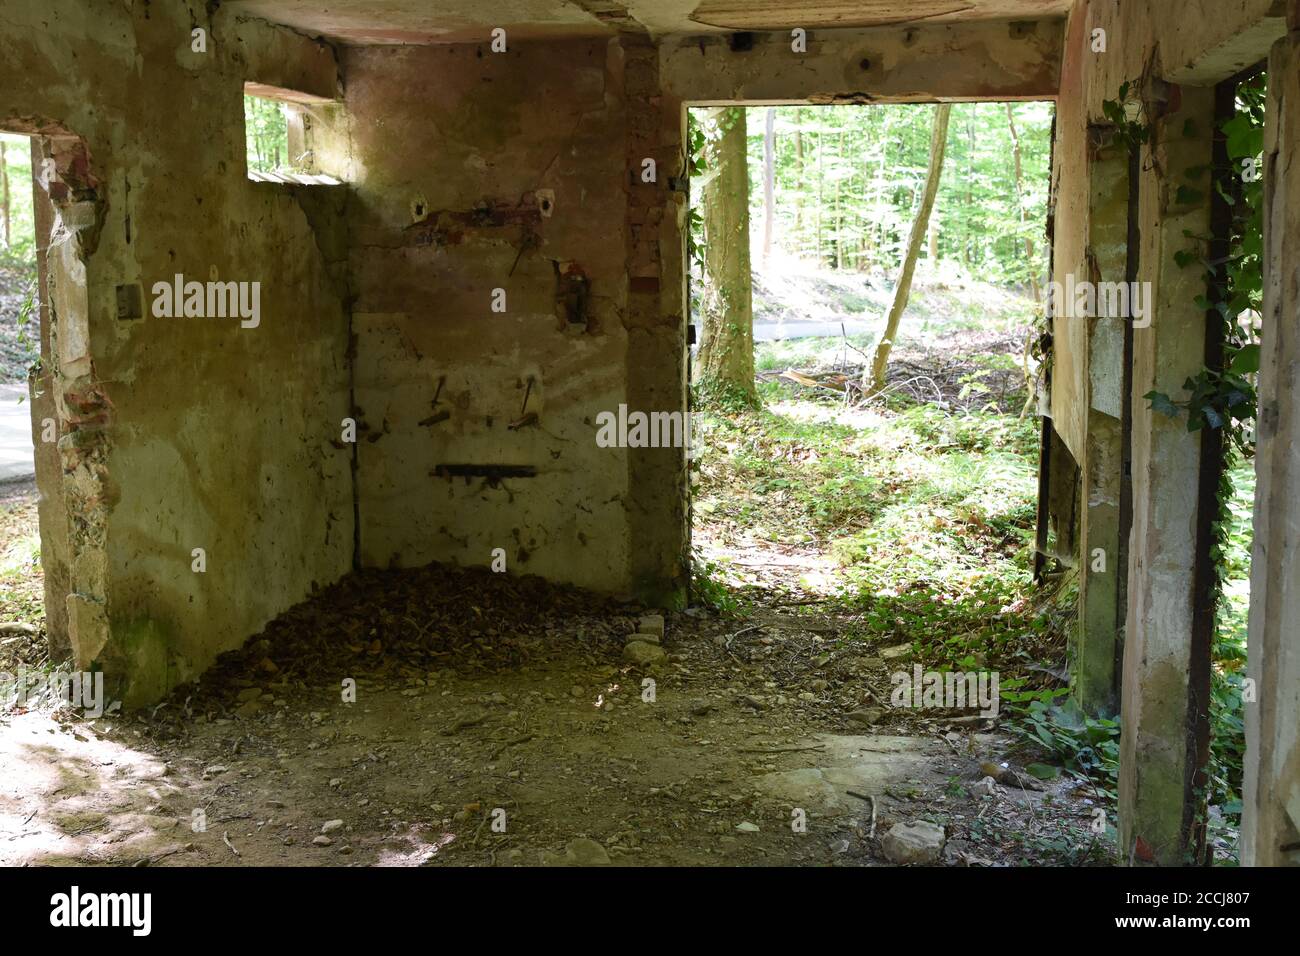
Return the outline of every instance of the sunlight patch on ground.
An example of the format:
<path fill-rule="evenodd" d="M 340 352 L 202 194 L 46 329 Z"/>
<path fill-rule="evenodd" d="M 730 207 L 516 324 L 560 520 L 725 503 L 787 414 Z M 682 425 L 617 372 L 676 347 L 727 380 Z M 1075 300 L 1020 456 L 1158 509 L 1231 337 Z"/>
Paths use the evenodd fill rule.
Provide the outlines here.
<path fill-rule="evenodd" d="M 177 816 L 158 813 L 160 803 L 181 789 L 165 779 L 170 769 L 156 758 L 100 736 L 83 723 L 64 728 L 49 709 L 0 714 L 0 865 L 13 866 L 104 862 L 131 863 L 148 856 L 156 848 L 160 829 L 183 834 Z"/>

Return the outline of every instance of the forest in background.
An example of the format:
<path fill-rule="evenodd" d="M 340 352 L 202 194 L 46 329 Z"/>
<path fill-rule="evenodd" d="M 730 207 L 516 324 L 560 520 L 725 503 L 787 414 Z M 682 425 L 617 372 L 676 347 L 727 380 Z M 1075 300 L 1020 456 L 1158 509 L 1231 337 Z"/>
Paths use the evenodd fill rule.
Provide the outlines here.
<path fill-rule="evenodd" d="M 244 105 L 247 167 L 249 171 L 272 173 L 290 168 L 292 164 L 287 154 L 287 124 L 283 103 L 268 98 L 244 95 Z"/>
<path fill-rule="evenodd" d="M 755 262 L 772 246 L 832 268 L 890 272 L 898 266 L 924 185 L 930 153 L 932 107 L 907 104 L 863 107 L 794 106 L 745 108 L 751 230 Z M 1046 102 L 953 104 L 943 171 L 923 253 L 929 260 L 956 262 L 967 272 L 986 281 L 1028 291 L 1047 274 L 1047 251 L 1043 236 L 1048 196 L 1052 105 Z M 765 217 L 765 150 L 769 137 L 772 142 L 774 219 L 769 233 Z M 692 134 L 697 149 L 710 132 L 700 123 L 701 110 L 693 110 Z M 697 203 L 702 192 L 695 183 L 692 196 Z M 692 217 L 698 232 L 699 209 Z"/>
<path fill-rule="evenodd" d="M 28 368 L 37 361 L 38 340 L 35 315 L 36 287 L 35 232 L 30 139 L 26 136 L 0 133 L 0 382 L 26 382 Z"/>

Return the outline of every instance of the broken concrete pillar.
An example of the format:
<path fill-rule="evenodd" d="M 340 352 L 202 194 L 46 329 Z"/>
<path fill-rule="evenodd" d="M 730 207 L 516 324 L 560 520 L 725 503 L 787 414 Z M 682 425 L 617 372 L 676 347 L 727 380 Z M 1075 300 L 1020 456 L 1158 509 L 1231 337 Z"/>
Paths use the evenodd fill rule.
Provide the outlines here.
<path fill-rule="evenodd" d="M 1197 301 L 1206 291 L 1203 269 L 1179 267 L 1174 255 L 1209 231 L 1208 175 L 1214 112 L 1213 89 L 1181 88 L 1162 105 L 1148 97 L 1153 109 L 1165 108 L 1165 115 L 1152 117 L 1151 147 L 1144 147 L 1140 193 L 1141 236 L 1139 282 L 1150 282 L 1150 326 L 1134 328 L 1132 451 L 1133 524 L 1130 538 L 1127 616 L 1123 665 L 1121 757 L 1119 782 L 1120 850 L 1125 862 L 1182 865 L 1193 861 L 1203 797 L 1197 797 L 1199 764 L 1194 730 L 1208 720 L 1208 660 L 1194 659 L 1192 641 L 1192 583 L 1195 563 L 1200 436 L 1187 430 L 1185 421 L 1156 413 L 1142 396 L 1154 391 L 1181 397 L 1185 380 L 1199 372 L 1204 362 L 1205 316 Z M 1180 203 L 1179 186 L 1199 184 L 1200 198 L 1195 203 Z M 1200 180 L 1188 173 L 1200 168 Z"/>
<path fill-rule="evenodd" d="M 1248 642 L 1248 682 L 1245 706 L 1247 751 L 1245 755 L 1241 855 L 1243 865 L 1300 865 L 1300 628 L 1300 410 L 1296 389 L 1300 355 L 1300 167 L 1293 159 L 1300 139 L 1300 100 L 1296 83 L 1300 70 L 1300 40 L 1294 35 L 1275 44 L 1268 65 L 1269 91 L 1265 151 L 1265 222 L 1264 293 L 1256 466 L 1257 475 Z"/>
<path fill-rule="evenodd" d="M 1123 477 L 1122 402 L 1125 316 L 1100 314 L 1094 318 L 1073 320 L 1089 322 L 1087 435 L 1081 467 L 1082 483 L 1078 628 L 1072 661 L 1072 686 L 1079 703 L 1088 713 L 1112 715 L 1117 711 L 1121 646 L 1120 576 L 1124 573 L 1120 543 L 1120 500 Z M 1124 283 L 1128 265 L 1129 151 L 1109 127 L 1091 127 L 1089 139 L 1088 275 L 1079 277 L 1094 282 Z"/>
<path fill-rule="evenodd" d="M 29 387 L 35 474 L 39 489 L 38 508 L 41 543 L 41 564 L 44 581 L 45 628 L 51 661 L 62 662 L 71 655 L 67 611 L 64 599 L 70 590 L 70 545 L 67 504 L 62 494 L 55 492 L 61 486 L 62 470 L 57 444 L 59 436 L 58 409 L 54 392 L 54 361 L 52 353 L 47 248 L 55 216 L 53 205 L 45 190 L 33 184 L 40 333 L 40 365 L 29 372 Z M 39 170 L 44 157 L 40 140 L 34 137 L 31 143 L 32 168 Z"/>
<path fill-rule="evenodd" d="M 631 181 L 627 191 L 627 392 L 629 408 L 647 411 L 687 411 L 687 366 L 685 274 L 685 205 L 683 149 L 685 114 L 681 101 L 661 93 L 659 49 L 647 40 L 625 37 L 620 41 L 624 58 L 624 92 L 628 105 L 626 159 Z M 689 574 L 688 448 L 640 448 L 629 450 L 627 508 L 630 540 L 629 572 L 632 594 L 650 606 L 677 607 L 684 605 Z M 656 180 L 648 184 L 640 173 L 647 159 L 655 160 Z"/>

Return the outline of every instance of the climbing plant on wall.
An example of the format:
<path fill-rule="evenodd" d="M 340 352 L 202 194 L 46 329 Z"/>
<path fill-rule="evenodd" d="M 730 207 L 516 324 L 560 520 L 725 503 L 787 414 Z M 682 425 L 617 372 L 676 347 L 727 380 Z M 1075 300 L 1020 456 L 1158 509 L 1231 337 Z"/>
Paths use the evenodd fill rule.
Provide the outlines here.
<path fill-rule="evenodd" d="M 1173 417 L 1186 416 L 1189 431 L 1221 427 L 1234 448 L 1247 458 L 1253 456 L 1256 395 L 1253 377 L 1259 368 L 1258 318 L 1262 308 L 1263 184 L 1258 157 L 1262 149 L 1266 80 L 1262 74 L 1240 84 L 1235 115 L 1222 124 L 1229 162 L 1228 169 L 1214 170 L 1213 187 L 1233 210 L 1228 257 L 1222 262 L 1207 262 L 1203 248 L 1208 238 L 1188 233 L 1188 238 L 1198 240 L 1196 248 L 1178 252 L 1174 258 L 1182 268 L 1202 266 L 1221 292 L 1215 303 L 1200 295 L 1196 304 L 1221 316 L 1225 341 L 1223 369 L 1205 369 L 1184 383 L 1187 396 L 1178 400 L 1156 390 L 1145 395 L 1154 410 Z M 1194 199 L 1192 186 L 1179 187 L 1180 197 Z M 1202 169 L 1190 171 L 1192 175 L 1204 174 Z"/>
<path fill-rule="evenodd" d="M 1181 268 L 1204 268 L 1208 287 L 1218 294 L 1198 297 L 1197 306 L 1221 318 L 1224 343 L 1222 368 L 1204 368 L 1184 383 L 1185 396 L 1176 398 L 1154 390 L 1146 395 L 1152 409 L 1172 417 L 1186 418 L 1188 430 L 1223 429 L 1226 456 L 1217 493 L 1217 515 L 1212 527 L 1216 608 L 1210 712 L 1213 729 L 1208 800 L 1229 816 L 1239 814 L 1244 744 L 1242 677 L 1245 655 L 1243 611 L 1225 595 L 1225 578 L 1248 578 L 1250 525 L 1236 488 L 1244 463 L 1254 456 L 1257 407 L 1256 376 L 1260 366 L 1259 328 L 1263 295 L 1263 179 L 1260 156 L 1263 146 L 1267 79 L 1262 73 L 1242 82 L 1237 89 L 1235 113 L 1220 125 L 1228 163 L 1212 171 L 1212 186 L 1231 211 L 1226 258 L 1212 262 L 1205 251 L 1210 237 L 1187 234 L 1196 244 L 1175 257 Z M 1179 188 L 1179 200 L 1204 200 L 1185 184 Z"/>

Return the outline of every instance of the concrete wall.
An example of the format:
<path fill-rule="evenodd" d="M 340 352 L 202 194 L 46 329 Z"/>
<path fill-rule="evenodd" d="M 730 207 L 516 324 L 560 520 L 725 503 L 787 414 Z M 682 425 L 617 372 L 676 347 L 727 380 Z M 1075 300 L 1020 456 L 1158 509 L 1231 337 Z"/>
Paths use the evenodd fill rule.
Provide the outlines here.
<path fill-rule="evenodd" d="M 220 651 L 236 646 L 273 616 L 347 569 L 352 555 L 352 505 L 348 460 L 330 445 L 347 410 L 347 323 L 343 295 L 326 259 L 331 237 L 318 235 L 291 189 L 245 179 L 242 86 L 249 79 L 337 98 L 339 76 L 331 48 L 257 22 L 212 21 L 203 2 L 125 5 L 107 0 L 32 0 L 6 4 L 0 35 L 0 127 L 43 135 L 42 148 L 57 170 L 50 188 L 55 220 L 48 255 L 51 308 L 40 403 L 58 417 L 59 457 L 39 456 L 41 496 L 62 498 L 68 519 L 42 528 L 48 580 L 55 589 L 46 603 L 66 605 L 68 636 L 79 666 L 99 666 L 130 681 L 119 689 L 129 704 L 156 698 L 169 687 L 198 674 Z M 261 326 L 244 330 L 236 319 L 154 318 L 151 285 L 177 273 L 188 279 L 261 282 Z M 118 319 L 118 287 L 140 286 L 144 318 Z M 206 54 L 192 51 L 192 29 L 208 30 Z M 193 548 L 206 549 L 206 573 L 191 570 Z M 63 626 L 58 609 L 47 617 L 51 629 Z"/>
<path fill-rule="evenodd" d="M 625 405 L 647 412 L 684 409 L 680 382 L 657 395 L 634 395 L 636 368 L 682 361 L 682 332 L 664 341 L 638 341 L 629 295 L 631 262 L 624 232 L 642 169 L 629 158 L 628 58 L 620 42 L 603 39 L 523 44 L 503 55 L 475 45 L 348 49 L 344 60 L 357 168 L 356 199 L 349 210 L 356 346 L 355 401 L 363 436 L 357 447 L 361 561 L 368 566 L 417 566 L 434 560 L 489 566 L 496 548 L 505 550 L 508 570 L 640 597 L 664 596 L 632 585 L 634 555 L 656 550 L 678 563 L 658 590 L 681 592 L 683 529 L 665 545 L 655 545 L 632 519 L 633 451 L 597 446 L 597 416 Z M 533 477 L 441 474 L 445 466 L 534 468 Z M 670 483 L 641 504 L 665 506 L 681 490 Z M 651 459 L 682 460 L 683 449 L 651 449 Z M 671 168 L 644 190 L 662 197 Z M 504 312 L 493 311 L 495 289 L 504 293 Z"/>

